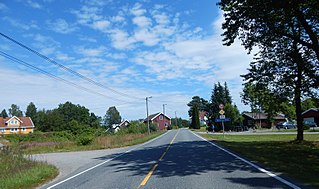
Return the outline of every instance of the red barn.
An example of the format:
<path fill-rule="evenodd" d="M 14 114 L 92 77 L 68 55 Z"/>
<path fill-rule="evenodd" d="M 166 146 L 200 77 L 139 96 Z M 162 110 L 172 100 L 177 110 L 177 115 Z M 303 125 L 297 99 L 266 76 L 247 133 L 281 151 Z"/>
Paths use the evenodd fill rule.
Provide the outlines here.
<path fill-rule="evenodd" d="M 147 123 L 147 120 L 149 120 L 151 124 L 152 123 L 156 124 L 159 129 L 162 130 L 167 129 L 167 127 L 169 127 L 171 123 L 170 119 L 171 118 L 167 116 L 160 112 L 159 113 L 153 114 L 148 116 L 148 119 L 147 118 L 143 121 L 146 123 Z"/>

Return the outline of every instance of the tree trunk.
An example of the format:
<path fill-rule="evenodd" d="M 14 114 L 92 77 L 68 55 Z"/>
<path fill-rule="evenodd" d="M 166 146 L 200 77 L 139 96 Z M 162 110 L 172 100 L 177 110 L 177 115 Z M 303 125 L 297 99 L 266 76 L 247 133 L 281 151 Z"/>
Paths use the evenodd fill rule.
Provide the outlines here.
<path fill-rule="evenodd" d="M 296 60 L 297 66 L 297 79 L 295 91 L 295 103 L 296 107 L 297 125 L 297 141 L 303 141 L 304 137 L 303 136 L 303 125 L 301 105 L 301 96 L 302 78 L 302 71 L 303 61 L 301 56 L 297 51 L 296 54 L 297 62 Z"/>

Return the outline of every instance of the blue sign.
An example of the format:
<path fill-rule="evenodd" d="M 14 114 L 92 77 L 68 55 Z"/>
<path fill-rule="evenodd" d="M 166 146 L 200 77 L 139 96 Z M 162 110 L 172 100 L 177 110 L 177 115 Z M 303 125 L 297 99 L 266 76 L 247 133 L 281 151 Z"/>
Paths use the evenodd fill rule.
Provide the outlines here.
<path fill-rule="evenodd" d="M 215 119 L 215 122 L 229 122 L 230 120 L 230 118 L 227 118 L 223 119 Z"/>

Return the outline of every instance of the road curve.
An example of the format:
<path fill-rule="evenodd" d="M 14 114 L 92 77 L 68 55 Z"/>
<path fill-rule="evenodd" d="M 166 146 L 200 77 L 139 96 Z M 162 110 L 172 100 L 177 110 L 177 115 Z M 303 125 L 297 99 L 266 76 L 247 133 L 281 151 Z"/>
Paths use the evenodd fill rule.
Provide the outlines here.
<path fill-rule="evenodd" d="M 92 157 L 92 162 L 84 165 L 69 175 L 64 176 L 50 184 L 42 187 L 43 188 L 67 189 L 108 188 L 195 188 L 203 189 L 222 188 L 299 188 L 298 186 L 281 178 L 274 174 L 269 172 L 242 158 L 209 142 L 187 129 L 169 131 L 165 134 L 145 144 L 124 149 L 112 154 L 100 154 L 96 157 Z"/>

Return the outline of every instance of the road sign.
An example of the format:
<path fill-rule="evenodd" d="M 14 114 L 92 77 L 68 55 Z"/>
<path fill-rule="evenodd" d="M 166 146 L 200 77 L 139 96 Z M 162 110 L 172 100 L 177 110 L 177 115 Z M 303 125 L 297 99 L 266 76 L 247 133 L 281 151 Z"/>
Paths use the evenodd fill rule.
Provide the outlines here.
<path fill-rule="evenodd" d="M 230 120 L 230 118 L 227 118 L 223 119 L 215 119 L 215 122 L 229 122 Z"/>
<path fill-rule="evenodd" d="M 222 115 L 226 113 L 225 112 L 224 110 L 220 110 L 219 113 L 220 114 Z"/>
<path fill-rule="evenodd" d="M 223 104 L 219 104 L 219 107 L 222 111 L 224 109 L 224 105 Z"/>
<path fill-rule="evenodd" d="M 219 118 L 221 119 L 225 119 L 225 115 L 220 115 Z"/>

